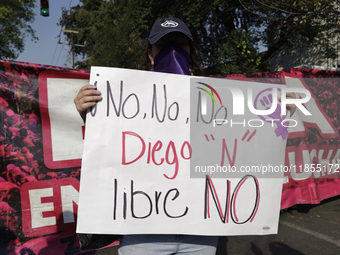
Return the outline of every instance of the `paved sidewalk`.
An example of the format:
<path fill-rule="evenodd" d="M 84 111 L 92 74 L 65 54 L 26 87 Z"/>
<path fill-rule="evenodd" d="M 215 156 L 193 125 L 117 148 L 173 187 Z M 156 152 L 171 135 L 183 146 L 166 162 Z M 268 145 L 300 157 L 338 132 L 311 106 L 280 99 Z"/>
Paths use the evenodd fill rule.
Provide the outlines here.
<path fill-rule="evenodd" d="M 323 201 L 320 205 L 299 205 L 297 208 L 297 214 L 292 214 L 295 212 L 285 212 L 280 215 L 279 228 L 279 233 L 276 235 L 260 236 L 246 236 L 224 237 L 220 238 L 217 255 L 269 255 L 300 255 L 304 254 L 315 255 L 340 255 L 340 196 Z"/>

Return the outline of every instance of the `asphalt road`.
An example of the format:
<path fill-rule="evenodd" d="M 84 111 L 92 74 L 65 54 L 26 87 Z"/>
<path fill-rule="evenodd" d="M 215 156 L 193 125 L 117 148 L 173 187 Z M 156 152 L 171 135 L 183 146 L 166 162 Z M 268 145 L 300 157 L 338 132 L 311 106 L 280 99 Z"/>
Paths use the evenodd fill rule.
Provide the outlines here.
<path fill-rule="evenodd" d="M 338 196 L 324 201 L 320 204 L 316 205 L 298 205 L 296 211 L 289 210 L 281 213 L 279 223 L 279 233 L 275 235 L 257 236 L 238 236 L 220 237 L 216 255 L 301 255 L 305 254 L 312 255 L 340 255 L 340 196 Z M 117 247 L 114 247 L 83 253 L 87 255 L 110 255 L 117 254 Z"/>
<path fill-rule="evenodd" d="M 281 213 L 279 223 L 279 230 L 277 235 L 224 237 L 220 238 L 217 255 L 268 255 L 300 255 L 304 254 L 315 255 L 340 255 L 340 196 L 323 201 L 320 205 L 299 205 L 296 211 L 288 211 Z"/>

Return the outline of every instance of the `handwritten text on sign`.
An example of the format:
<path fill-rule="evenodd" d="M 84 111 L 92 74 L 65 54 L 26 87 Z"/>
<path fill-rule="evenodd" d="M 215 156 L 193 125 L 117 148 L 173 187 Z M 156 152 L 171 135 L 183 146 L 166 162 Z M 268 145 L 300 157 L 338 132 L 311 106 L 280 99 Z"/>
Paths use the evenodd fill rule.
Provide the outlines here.
<path fill-rule="evenodd" d="M 278 220 L 282 182 L 281 178 L 263 178 L 257 173 L 244 173 L 234 176 L 227 172 L 221 172 L 215 175 L 202 171 L 196 177 L 194 165 L 216 164 L 220 167 L 232 165 L 236 167 L 262 163 L 276 165 L 283 164 L 285 144 L 285 140 L 274 132 L 276 128 L 269 124 L 257 129 L 251 141 L 243 142 L 242 137 L 247 131 L 247 127 L 232 128 L 225 126 L 216 127 L 201 120 L 211 117 L 201 114 L 202 105 L 198 102 L 203 99 L 190 83 L 195 83 L 197 79 L 216 86 L 237 86 L 246 89 L 250 86 L 255 87 L 254 94 L 270 86 L 266 85 L 206 78 L 193 78 L 189 76 L 109 68 L 92 67 L 90 81 L 102 93 L 103 99 L 87 114 L 87 118 L 80 193 L 77 231 L 81 233 L 132 234 L 184 234 L 217 235 L 266 234 L 276 233 Z M 226 97 L 223 101 L 223 106 L 227 109 L 232 109 L 232 101 Z M 255 118 L 248 111 L 242 118 Z M 207 140 L 208 135 L 215 138 L 210 144 Z M 211 110 L 209 103 L 207 109 Z"/>

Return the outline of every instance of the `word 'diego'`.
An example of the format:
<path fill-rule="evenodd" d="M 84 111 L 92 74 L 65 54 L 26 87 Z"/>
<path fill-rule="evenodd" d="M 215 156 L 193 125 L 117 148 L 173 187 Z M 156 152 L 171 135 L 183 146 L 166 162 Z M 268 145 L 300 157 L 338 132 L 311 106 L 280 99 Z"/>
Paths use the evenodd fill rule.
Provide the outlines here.
<path fill-rule="evenodd" d="M 152 145 L 150 141 L 146 144 L 145 140 L 138 134 L 134 132 L 128 131 L 124 131 L 122 134 L 122 165 L 127 165 L 132 164 L 142 159 L 144 155 L 144 163 L 149 164 L 153 164 L 159 166 L 166 162 L 166 164 L 175 166 L 174 172 L 172 176 L 164 175 L 167 179 L 175 179 L 179 171 L 179 167 L 180 159 L 187 160 L 191 159 L 191 147 L 188 141 L 184 141 L 181 145 L 179 150 L 174 141 L 170 140 L 167 145 L 163 146 L 163 142 L 159 140 Z M 139 146 L 141 148 L 137 157 L 128 155 L 130 152 L 132 147 L 136 148 Z M 126 141 L 130 139 L 130 142 Z"/>

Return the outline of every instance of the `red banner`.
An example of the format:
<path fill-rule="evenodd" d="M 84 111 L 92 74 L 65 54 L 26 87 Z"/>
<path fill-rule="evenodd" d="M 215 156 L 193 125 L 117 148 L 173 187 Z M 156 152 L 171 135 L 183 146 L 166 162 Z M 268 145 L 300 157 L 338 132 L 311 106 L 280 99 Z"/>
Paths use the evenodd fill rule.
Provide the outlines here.
<path fill-rule="evenodd" d="M 76 254 L 80 252 L 78 240 L 75 230 L 77 215 L 82 143 L 84 126 L 73 105 L 73 99 L 80 87 L 89 81 L 89 71 L 15 62 L 0 61 L 0 72 L 1 95 L 0 100 L 0 221 L 0 254 Z M 285 166 L 295 166 L 296 170 L 294 175 L 289 173 L 284 181 L 281 205 L 282 209 L 300 203 L 319 203 L 323 200 L 340 194 L 339 166 L 340 162 L 340 140 L 339 136 L 340 126 L 340 72 L 288 68 L 283 71 L 241 75 L 224 76 L 220 78 L 243 79 L 281 84 L 287 84 L 287 80 L 298 81 L 311 92 L 315 105 L 312 109 L 321 121 L 311 122 L 304 121 L 302 130 L 297 130 L 288 134 Z M 315 171 L 304 172 L 305 167 L 312 169 L 323 168 L 322 173 Z"/>

